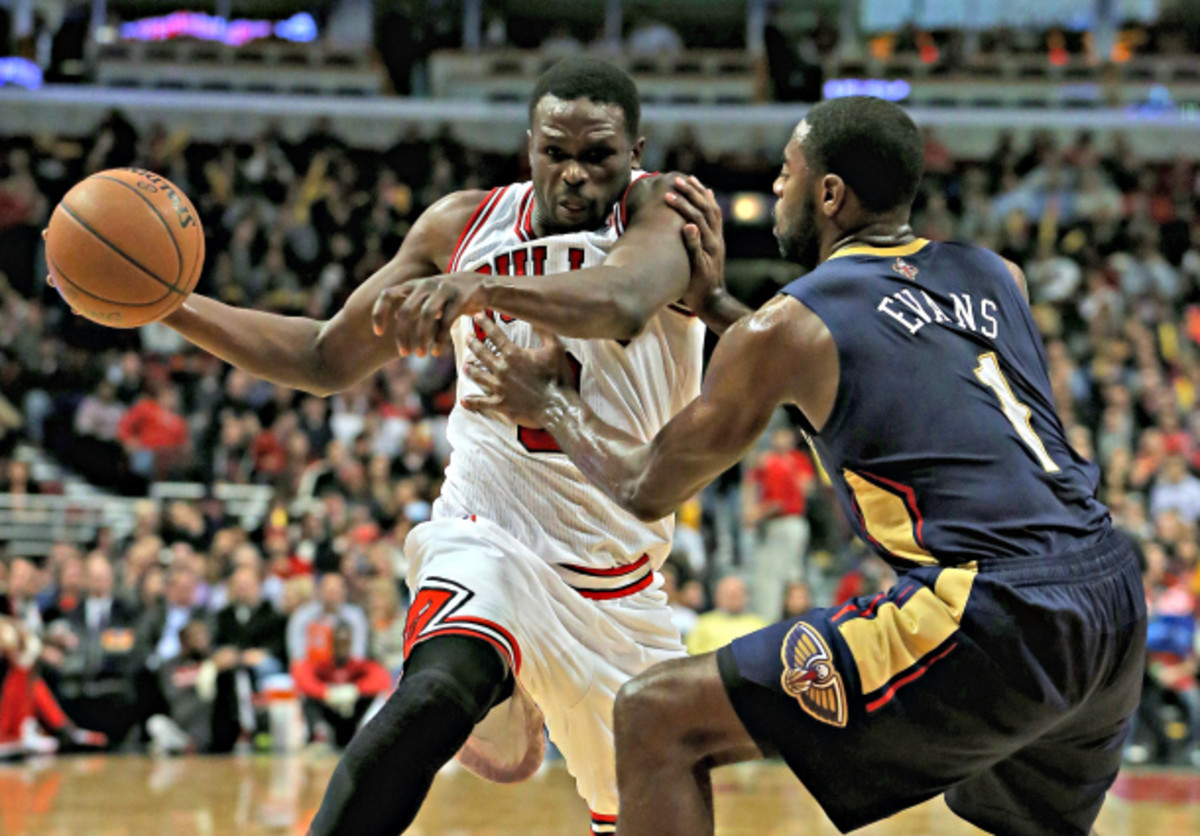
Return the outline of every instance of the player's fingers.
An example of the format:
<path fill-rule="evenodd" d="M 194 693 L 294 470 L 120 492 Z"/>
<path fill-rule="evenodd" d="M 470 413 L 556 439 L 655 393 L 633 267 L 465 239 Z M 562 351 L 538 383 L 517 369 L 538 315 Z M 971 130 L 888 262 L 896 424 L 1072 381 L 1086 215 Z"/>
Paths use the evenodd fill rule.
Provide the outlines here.
<path fill-rule="evenodd" d="M 707 223 L 699 228 L 699 235 L 702 250 L 710 255 L 714 254 L 720 249 L 722 240 L 720 229 L 714 229 L 711 225 Z"/>
<path fill-rule="evenodd" d="M 499 399 L 502 398 L 503 386 L 500 376 L 480 363 L 474 362 L 469 362 L 463 366 L 464 376 L 478 386 L 483 396 L 495 396 Z"/>
<path fill-rule="evenodd" d="M 48 239 L 48 228 L 44 228 L 41 232 L 41 236 L 44 241 Z"/>
<path fill-rule="evenodd" d="M 433 355 L 440 355 L 441 351 L 452 347 L 452 329 L 459 316 L 452 311 L 443 311 L 442 316 L 437 320 L 432 346 Z"/>
<path fill-rule="evenodd" d="M 690 257 L 694 258 L 702 253 L 702 240 L 700 231 L 697 225 L 689 223 L 684 226 L 681 231 L 683 239 L 684 245 L 688 252 Z"/>
<path fill-rule="evenodd" d="M 386 323 L 390 319 L 391 307 L 393 296 L 393 289 L 386 289 L 380 293 L 372 307 L 372 327 L 376 336 L 380 336 L 386 331 Z"/>
<path fill-rule="evenodd" d="M 691 185 L 695 190 L 698 196 L 701 201 L 715 201 L 715 197 L 711 188 L 705 186 L 696 175 L 689 175 L 689 181 Z"/>
<path fill-rule="evenodd" d="M 51 274 L 47 274 L 45 278 L 46 283 L 51 287 L 57 289 L 57 286 L 53 277 Z"/>
<path fill-rule="evenodd" d="M 395 336 L 398 348 L 401 354 L 410 354 L 417 348 L 416 332 L 419 314 L 430 294 L 431 290 L 428 286 L 420 284 L 411 291 L 395 311 L 394 318 Z"/>
<path fill-rule="evenodd" d="M 483 390 L 484 394 L 495 394 L 500 392 L 502 388 L 501 380 L 495 373 L 479 364 L 470 363 L 465 366 L 466 376 Z"/>
<path fill-rule="evenodd" d="M 715 202 L 715 197 L 710 189 L 707 189 L 694 175 L 686 178 L 677 178 L 677 185 L 676 190 L 686 197 L 693 206 L 702 213 L 706 220 L 711 220 L 715 211 L 719 215 L 719 209 Z"/>
<path fill-rule="evenodd" d="M 433 348 L 434 338 L 448 299 L 444 287 L 439 287 L 436 291 L 426 298 L 417 315 L 415 326 L 414 348 L 419 356 L 423 356 Z"/>
<path fill-rule="evenodd" d="M 703 214 L 706 224 L 714 230 L 719 231 L 722 219 L 719 205 L 716 200 L 715 194 L 711 188 L 705 187 L 697 177 L 692 175 L 687 178 L 689 188 L 688 192 L 689 199 Z"/>
<path fill-rule="evenodd" d="M 704 196 L 704 190 L 697 179 L 693 176 L 685 177 L 677 176 L 674 181 L 675 190 L 681 194 L 690 202 L 694 205 L 699 207 L 703 204 Z"/>
<path fill-rule="evenodd" d="M 716 200 L 715 194 L 711 188 L 707 188 L 706 190 L 709 200 L 707 214 L 710 224 L 719 233 L 723 224 L 723 216 L 719 205 Z"/>
<path fill-rule="evenodd" d="M 504 353 L 511 348 L 512 344 L 498 324 L 489 317 L 483 314 L 478 314 L 474 317 L 474 321 L 486 338 L 498 352 Z"/>
<path fill-rule="evenodd" d="M 470 395 L 460 399 L 460 404 L 469 411 L 481 412 L 496 408 L 501 404 L 502 400 L 500 396 L 494 395 Z"/>
<path fill-rule="evenodd" d="M 372 322 L 374 331 L 377 336 L 381 336 L 386 332 L 388 325 L 391 321 L 397 308 L 404 300 L 410 291 L 410 285 L 402 285 L 398 287 L 388 288 L 380 293 L 372 309 Z"/>
<path fill-rule="evenodd" d="M 693 211 L 692 215 L 685 218 L 698 226 L 707 244 L 712 241 L 718 240 L 721 233 L 722 217 L 720 208 L 713 191 L 703 186 L 697 178 L 692 176 L 688 178 L 676 178 L 677 191 L 685 197 Z"/>
<path fill-rule="evenodd" d="M 703 215 L 686 197 L 675 192 L 667 192 L 665 198 L 669 206 L 681 216 L 687 223 L 701 223 L 703 220 Z"/>
<path fill-rule="evenodd" d="M 492 371 L 497 370 L 500 362 L 498 357 L 495 353 L 488 345 L 481 341 L 473 335 L 468 345 L 470 356 L 467 363 L 476 363 Z"/>

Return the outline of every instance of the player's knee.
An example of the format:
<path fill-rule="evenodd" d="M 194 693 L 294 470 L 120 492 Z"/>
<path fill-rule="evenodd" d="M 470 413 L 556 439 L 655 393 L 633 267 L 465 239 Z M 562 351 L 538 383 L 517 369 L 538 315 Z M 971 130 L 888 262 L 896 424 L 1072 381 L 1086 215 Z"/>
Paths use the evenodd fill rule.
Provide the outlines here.
<path fill-rule="evenodd" d="M 662 751 L 669 745 L 679 745 L 683 740 L 683 732 L 676 722 L 681 677 L 676 669 L 679 663 L 667 663 L 656 667 L 630 680 L 620 689 L 614 707 L 614 725 L 618 748 L 633 751 L 651 749 Z"/>
<path fill-rule="evenodd" d="M 476 722 L 482 719 L 492 707 L 511 693 L 511 677 L 497 653 L 480 639 L 453 637 L 440 637 L 417 646 L 411 653 L 397 692 L 415 703 L 437 706 L 452 703 L 459 706 Z"/>
<path fill-rule="evenodd" d="M 468 687 L 452 672 L 441 668 L 417 669 L 404 676 L 393 698 L 399 698 L 407 714 L 416 718 L 426 714 L 440 714 L 452 706 L 456 706 L 475 721 L 490 710 L 491 694 L 487 689 L 475 689 Z"/>

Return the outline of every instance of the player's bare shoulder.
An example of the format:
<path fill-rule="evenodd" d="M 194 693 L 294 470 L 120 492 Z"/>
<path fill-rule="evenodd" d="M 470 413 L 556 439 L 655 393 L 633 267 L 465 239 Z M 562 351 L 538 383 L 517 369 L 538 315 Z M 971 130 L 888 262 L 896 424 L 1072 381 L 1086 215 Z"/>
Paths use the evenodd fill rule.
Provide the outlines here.
<path fill-rule="evenodd" d="M 410 232 L 409 237 L 416 236 L 426 257 L 441 269 L 446 270 L 460 236 L 476 211 L 490 194 L 485 190 L 464 190 L 451 193 L 439 199 L 424 211 Z"/>
<path fill-rule="evenodd" d="M 835 402 L 840 372 L 840 364 L 836 342 L 828 328 L 818 315 L 796 298 L 785 294 L 780 294 L 734 326 L 745 330 L 747 344 L 754 346 L 754 354 L 745 366 L 755 369 L 756 378 L 778 378 L 781 399 L 797 405 L 815 428 L 820 429 L 831 414 Z"/>

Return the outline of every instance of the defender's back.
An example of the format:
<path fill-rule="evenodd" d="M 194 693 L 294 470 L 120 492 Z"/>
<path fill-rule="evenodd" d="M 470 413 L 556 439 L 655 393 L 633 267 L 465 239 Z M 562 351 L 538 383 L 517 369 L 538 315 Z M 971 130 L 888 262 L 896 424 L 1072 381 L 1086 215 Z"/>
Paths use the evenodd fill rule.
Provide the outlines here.
<path fill-rule="evenodd" d="M 999 255 L 977 247 L 920 240 L 895 248 L 848 246 L 782 291 L 806 305 L 825 323 L 837 344 L 840 366 L 839 387 L 833 411 L 813 443 L 848 515 L 868 542 L 900 569 L 929 564 L 960 565 L 984 558 L 1062 553 L 1098 542 L 1111 528 L 1106 508 L 1095 498 L 1099 470 L 1071 449 L 1055 409 L 1040 336 L 1014 278 Z"/>

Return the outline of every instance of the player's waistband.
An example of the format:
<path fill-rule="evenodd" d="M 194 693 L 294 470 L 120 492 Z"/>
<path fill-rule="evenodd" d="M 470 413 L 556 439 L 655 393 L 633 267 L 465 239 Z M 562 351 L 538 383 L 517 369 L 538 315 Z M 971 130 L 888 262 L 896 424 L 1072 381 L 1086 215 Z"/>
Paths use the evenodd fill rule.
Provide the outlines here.
<path fill-rule="evenodd" d="M 1140 573 L 1138 559 L 1129 540 L 1123 535 L 1110 529 L 1098 542 L 1082 549 L 1043 555 L 981 559 L 978 563 L 979 573 L 999 578 L 1012 587 L 1033 586 L 1049 583 L 1081 584 L 1096 581 L 1124 571 Z"/>
<path fill-rule="evenodd" d="M 561 563 L 552 564 L 563 580 L 585 598 L 596 600 L 608 600 L 626 597 L 648 588 L 653 582 L 653 569 L 648 555 L 644 553 L 641 557 L 631 563 L 609 568 L 600 568 Z"/>

